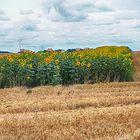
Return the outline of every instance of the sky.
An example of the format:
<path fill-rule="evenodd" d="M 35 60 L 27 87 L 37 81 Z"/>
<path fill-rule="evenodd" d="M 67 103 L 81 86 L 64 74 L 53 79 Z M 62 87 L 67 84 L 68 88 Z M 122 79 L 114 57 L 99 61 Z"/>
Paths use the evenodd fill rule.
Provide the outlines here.
<path fill-rule="evenodd" d="M 37 51 L 49 48 L 58 49 L 81 48 L 94 48 L 99 46 L 108 45 L 114 45 L 129 46 L 133 50 L 140 50 L 140 0 L 76 0 L 0 0 L 0 51 L 7 51 L 16 52 L 20 50 L 19 42 L 21 42 L 21 48 L 30 50 Z"/>

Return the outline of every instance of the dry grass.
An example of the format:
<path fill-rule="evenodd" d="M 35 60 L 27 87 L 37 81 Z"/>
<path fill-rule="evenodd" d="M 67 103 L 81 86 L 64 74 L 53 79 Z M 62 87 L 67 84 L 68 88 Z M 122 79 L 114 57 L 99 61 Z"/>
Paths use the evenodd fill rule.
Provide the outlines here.
<path fill-rule="evenodd" d="M 55 87 L 48 86 L 35 88 L 30 91 L 24 88 L 17 88 L 0 90 L 0 139 L 3 140 L 20 140 L 18 139 L 27 140 L 50 140 L 54 139 L 67 140 L 71 139 L 72 140 L 139 140 L 140 138 L 140 83 L 112 83 L 110 84 L 81 85 L 76 85 L 68 87 L 57 86 Z"/>
<path fill-rule="evenodd" d="M 136 51 L 138 52 L 133 52 L 133 57 L 135 68 L 135 81 L 140 81 L 140 51 Z"/>

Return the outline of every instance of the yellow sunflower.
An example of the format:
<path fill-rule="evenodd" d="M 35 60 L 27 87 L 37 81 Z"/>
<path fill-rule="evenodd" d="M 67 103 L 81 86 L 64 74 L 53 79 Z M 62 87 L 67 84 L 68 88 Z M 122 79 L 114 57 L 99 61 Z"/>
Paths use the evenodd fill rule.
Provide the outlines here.
<path fill-rule="evenodd" d="M 55 60 L 55 64 L 58 65 L 59 64 L 59 60 Z"/>
<path fill-rule="evenodd" d="M 90 62 L 89 64 L 88 62 L 87 67 L 90 68 L 91 66 Z"/>
<path fill-rule="evenodd" d="M 81 64 L 80 61 L 77 61 L 76 64 L 77 65 L 79 66 Z"/>
<path fill-rule="evenodd" d="M 46 59 L 46 63 L 49 64 L 50 64 L 51 60 L 50 59 Z"/>
<path fill-rule="evenodd" d="M 12 62 L 14 60 L 11 58 L 9 58 L 9 62 Z"/>

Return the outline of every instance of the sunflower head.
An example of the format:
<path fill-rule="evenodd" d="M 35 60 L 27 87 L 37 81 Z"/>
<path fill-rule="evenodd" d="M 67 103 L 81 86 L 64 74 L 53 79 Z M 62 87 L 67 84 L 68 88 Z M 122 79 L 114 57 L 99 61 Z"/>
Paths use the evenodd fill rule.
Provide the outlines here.
<path fill-rule="evenodd" d="M 46 59 L 46 63 L 49 64 L 50 64 L 51 60 L 50 59 Z"/>
<path fill-rule="evenodd" d="M 81 66 L 85 66 L 85 62 L 83 62 L 82 61 Z"/>
<path fill-rule="evenodd" d="M 88 62 L 87 67 L 90 68 L 91 66 L 90 62 L 89 64 Z"/>
<path fill-rule="evenodd" d="M 31 65 L 30 63 L 29 68 L 32 68 L 32 64 Z"/>
<path fill-rule="evenodd" d="M 59 64 L 59 60 L 55 60 L 55 64 L 58 65 Z"/>
<path fill-rule="evenodd" d="M 12 62 L 14 60 L 11 58 L 9 58 L 9 62 Z"/>
<path fill-rule="evenodd" d="M 80 61 L 77 61 L 76 64 L 77 65 L 79 66 L 81 64 Z"/>

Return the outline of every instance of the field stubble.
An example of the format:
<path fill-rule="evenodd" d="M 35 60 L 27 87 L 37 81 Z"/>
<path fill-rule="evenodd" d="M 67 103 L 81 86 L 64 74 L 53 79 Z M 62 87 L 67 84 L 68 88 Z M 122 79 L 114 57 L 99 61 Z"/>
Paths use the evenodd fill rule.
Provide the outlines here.
<path fill-rule="evenodd" d="M 139 82 L 135 83 L 115 83 L 105 84 L 83 85 L 77 85 L 65 87 L 61 86 L 57 86 L 53 87 L 52 86 L 40 87 L 34 88 L 29 91 L 28 89 L 24 88 L 2 89 L 0 91 L 0 140 L 6 140 L 8 139 L 13 140 L 19 139 L 32 140 L 46 139 L 50 140 L 52 139 L 69 140 L 67 139 L 76 140 L 139 140 L 140 138 L 140 83 Z"/>

